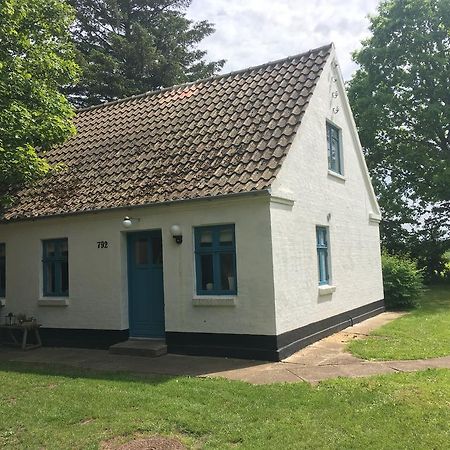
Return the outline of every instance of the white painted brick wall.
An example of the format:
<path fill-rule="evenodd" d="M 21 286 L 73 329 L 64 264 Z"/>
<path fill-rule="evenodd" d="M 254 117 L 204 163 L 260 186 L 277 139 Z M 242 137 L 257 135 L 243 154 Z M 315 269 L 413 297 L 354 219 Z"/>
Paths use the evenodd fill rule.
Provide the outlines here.
<path fill-rule="evenodd" d="M 273 203 L 271 207 L 277 334 L 282 333 L 383 298 L 378 224 L 369 223 L 369 212 L 378 212 L 378 207 L 365 178 L 365 169 L 358 157 L 360 150 L 354 141 L 352 120 L 346 113 L 346 99 L 339 73 L 335 71 L 330 59 L 319 81 L 297 135 L 272 190 L 274 195 L 287 196 L 296 200 L 293 208 Z M 336 290 L 331 296 L 318 296 L 318 269 L 316 245 L 316 225 L 330 226 L 330 252 L 332 284 L 336 286 Z M 328 174 L 326 131 L 326 118 L 335 123 L 342 131 L 345 182 Z M 339 106 L 339 113 L 333 114 L 332 109 Z M 339 92 L 338 98 L 333 98 L 332 92 Z M 331 213 L 331 220 L 326 219 Z"/>
<path fill-rule="evenodd" d="M 163 239 L 166 331 L 268 334 L 275 333 L 270 225 L 268 198 L 250 196 L 239 199 L 200 201 L 112 212 L 107 212 L 0 225 L 0 242 L 6 242 L 7 256 L 7 294 L 5 311 L 21 312 L 36 316 L 45 327 L 100 329 L 128 329 L 128 304 L 126 258 L 126 237 L 122 222 L 124 215 L 141 218 L 130 230 L 162 229 Z M 193 226 L 224 223 L 235 223 L 237 250 L 237 270 L 238 294 L 235 306 L 199 307 L 192 304 L 194 293 L 194 269 Z M 41 239 L 67 237 L 69 241 L 70 304 L 66 307 L 38 306 L 42 291 L 42 256 Z M 183 244 L 177 245 L 168 231 L 172 224 L 179 224 L 183 231 Z M 99 240 L 108 240 L 108 249 L 96 249 Z"/>

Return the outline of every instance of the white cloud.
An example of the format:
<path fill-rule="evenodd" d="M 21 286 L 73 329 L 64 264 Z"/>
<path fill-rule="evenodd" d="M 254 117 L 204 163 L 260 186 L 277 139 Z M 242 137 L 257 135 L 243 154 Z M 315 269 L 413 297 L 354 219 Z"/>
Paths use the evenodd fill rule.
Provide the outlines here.
<path fill-rule="evenodd" d="M 345 79 L 349 79 L 356 66 L 351 59 L 351 53 L 360 46 L 360 41 L 369 35 L 367 15 L 375 12 L 379 0 L 302 0 L 193 0 L 187 12 L 188 17 L 194 20 L 208 20 L 215 24 L 216 32 L 202 42 L 200 46 L 208 51 L 207 59 L 211 60 L 224 59 L 228 60 L 222 72 L 237 70 L 306 51 L 333 42 L 335 43 L 340 64 Z"/>

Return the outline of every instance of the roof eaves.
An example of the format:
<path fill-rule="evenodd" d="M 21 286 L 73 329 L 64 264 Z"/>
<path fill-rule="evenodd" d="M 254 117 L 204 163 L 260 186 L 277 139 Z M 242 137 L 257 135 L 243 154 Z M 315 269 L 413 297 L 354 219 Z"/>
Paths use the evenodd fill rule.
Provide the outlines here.
<path fill-rule="evenodd" d="M 77 211 L 66 213 L 42 215 L 30 217 L 21 217 L 8 219 L 0 218 L 0 224 L 10 224 L 20 222 L 24 222 L 35 221 L 43 219 L 60 218 L 89 214 L 99 214 L 105 212 L 111 212 L 161 206 L 169 206 L 177 204 L 200 201 L 210 201 L 231 199 L 243 197 L 257 197 L 270 196 L 271 194 L 270 189 L 263 189 L 261 190 L 247 191 L 228 194 L 222 194 L 218 195 L 201 197 L 173 200 L 162 202 L 156 202 L 139 205 L 130 205 L 108 208 L 100 208 L 87 210 Z"/>

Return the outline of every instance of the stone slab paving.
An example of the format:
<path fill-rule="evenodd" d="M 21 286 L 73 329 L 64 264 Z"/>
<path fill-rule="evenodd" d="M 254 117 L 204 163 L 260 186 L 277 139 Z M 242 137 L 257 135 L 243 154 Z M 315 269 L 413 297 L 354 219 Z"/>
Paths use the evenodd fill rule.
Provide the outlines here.
<path fill-rule="evenodd" d="M 310 366 L 296 366 L 291 368 L 291 371 L 302 379 L 311 383 L 316 383 L 329 378 L 346 377 L 360 377 L 383 374 L 386 373 L 394 373 L 395 370 L 383 364 L 359 363 L 354 364 L 338 365 Z"/>
<path fill-rule="evenodd" d="M 450 368 L 450 355 L 445 357 L 422 360 L 392 361 L 367 361 L 357 358 L 344 350 L 349 340 L 365 337 L 371 330 L 399 317 L 401 313 L 388 312 L 374 317 L 313 344 L 303 349 L 281 362 L 276 363 L 226 358 L 204 357 L 169 354 L 157 358 L 123 355 L 114 355 L 102 350 L 63 348 L 41 348 L 27 352 L 0 346 L 0 361 L 12 361 L 50 365 L 59 365 L 108 372 L 124 372 L 148 375 L 159 375 L 217 377 L 243 381 L 255 384 L 286 383 L 306 381 L 312 383 L 316 383 L 326 379 L 341 377 L 360 377 L 388 373 L 416 371 L 431 368 Z"/>
<path fill-rule="evenodd" d="M 392 368 L 398 371 L 411 371 L 424 370 L 428 368 L 445 368 L 450 369 L 450 356 L 445 356 L 447 357 L 443 357 L 428 359 L 417 360 L 389 361 L 385 363 Z"/>

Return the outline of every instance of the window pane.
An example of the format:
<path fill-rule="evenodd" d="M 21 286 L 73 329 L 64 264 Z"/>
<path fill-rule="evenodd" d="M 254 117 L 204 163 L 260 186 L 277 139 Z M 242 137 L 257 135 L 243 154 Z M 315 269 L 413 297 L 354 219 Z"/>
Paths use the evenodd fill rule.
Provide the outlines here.
<path fill-rule="evenodd" d="M 326 230 L 322 228 L 318 228 L 320 229 L 317 229 L 317 245 L 320 247 L 327 247 L 326 232 Z"/>
<path fill-rule="evenodd" d="M 138 239 L 135 243 L 135 259 L 136 265 L 147 265 L 149 261 L 148 248 L 148 240 L 144 238 L 140 238 L 142 239 Z"/>
<path fill-rule="evenodd" d="M 48 257 L 55 257 L 56 255 L 56 246 L 54 241 L 48 241 L 45 243 L 46 255 Z"/>
<path fill-rule="evenodd" d="M 329 276 L 328 259 L 328 253 L 325 253 L 324 262 L 325 273 L 324 271 L 325 276 L 324 279 L 325 283 L 328 283 L 329 281 Z"/>
<path fill-rule="evenodd" d="M 327 255 L 326 250 L 319 250 L 318 254 L 319 260 L 319 282 L 323 284 L 328 282 L 327 257 Z"/>
<path fill-rule="evenodd" d="M 220 253 L 220 277 L 221 285 L 220 289 L 228 291 L 234 291 L 236 287 L 236 282 L 234 268 L 234 253 Z"/>
<path fill-rule="evenodd" d="M 163 261 L 162 252 L 162 238 L 160 237 L 153 237 L 152 240 L 152 263 L 157 265 L 161 265 Z"/>
<path fill-rule="evenodd" d="M 200 255 L 201 275 L 200 285 L 202 290 L 214 290 L 213 275 L 213 254 L 206 254 L 204 255 Z"/>
<path fill-rule="evenodd" d="M 213 242 L 213 239 L 212 232 L 207 230 L 203 230 L 205 231 L 201 231 L 200 240 L 200 246 L 203 247 L 211 247 Z"/>
<path fill-rule="evenodd" d="M 64 294 L 68 293 L 69 288 L 68 269 L 68 263 L 67 261 L 63 261 L 59 264 L 61 264 L 61 290 Z"/>
<path fill-rule="evenodd" d="M 333 127 L 329 127 L 331 128 L 331 138 L 335 140 L 338 140 L 339 137 L 339 133 L 337 129 Z"/>
<path fill-rule="evenodd" d="M 219 237 L 219 241 L 221 246 L 229 246 L 233 244 L 233 230 L 231 229 L 224 229 L 220 231 Z"/>
<path fill-rule="evenodd" d="M 55 263 L 53 262 L 47 262 L 44 266 L 45 274 L 45 278 L 44 278 L 46 283 L 44 291 L 45 294 L 55 294 L 56 290 L 56 270 Z"/>
<path fill-rule="evenodd" d="M 337 139 L 332 139 L 331 146 L 331 163 L 333 170 L 334 170 L 338 171 L 339 167 L 337 166 L 339 166 L 338 161 L 339 163 L 339 143 Z"/>
<path fill-rule="evenodd" d="M 68 254 L 68 241 L 64 239 L 65 240 L 60 241 L 59 246 L 60 255 L 66 258 L 67 258 Z"/>
<path fill-rule="evenodd" d="M 0 244 L 0 260 L 5 258 L 5 244 Z"/>

